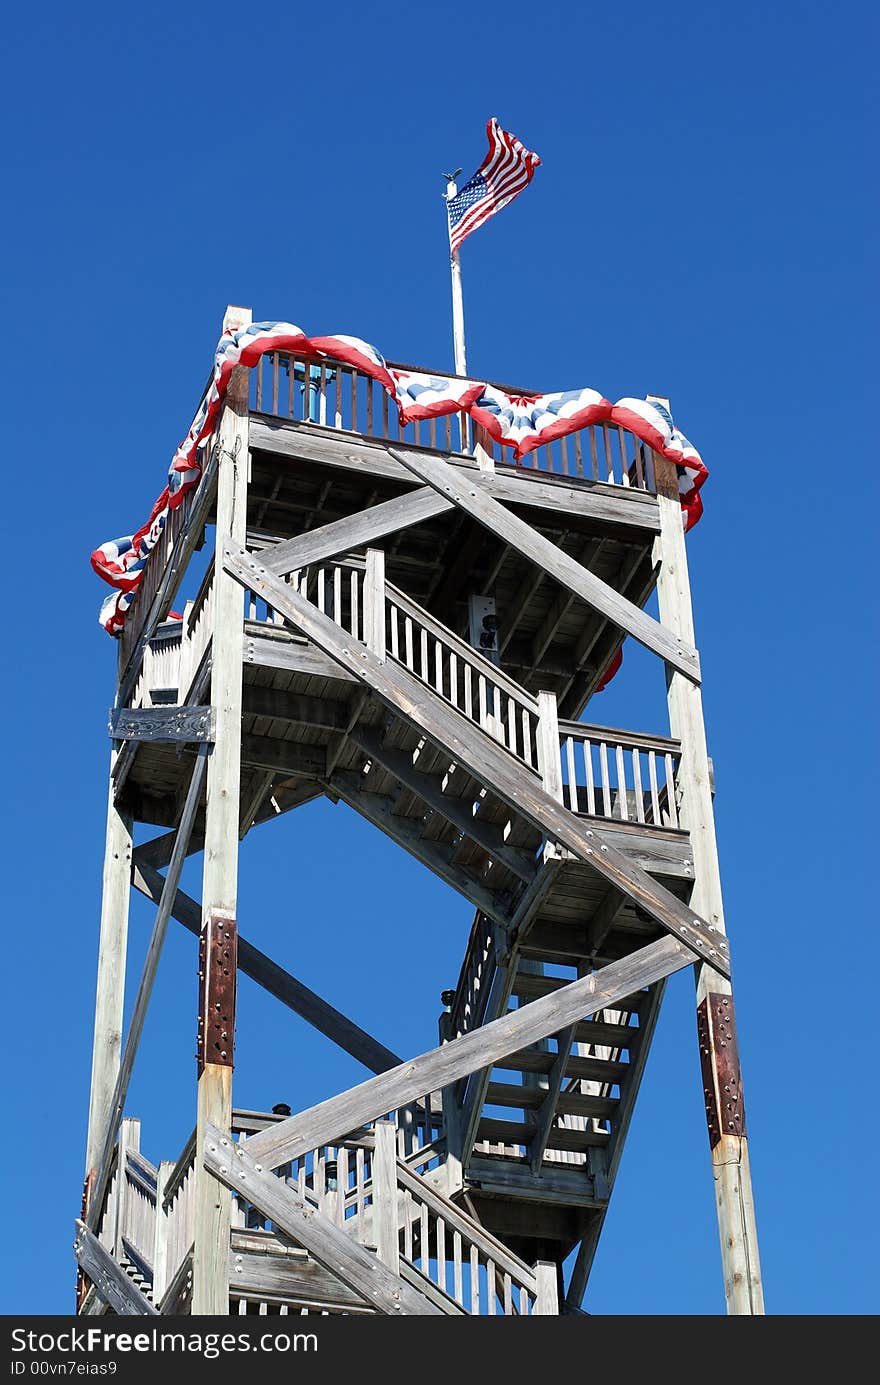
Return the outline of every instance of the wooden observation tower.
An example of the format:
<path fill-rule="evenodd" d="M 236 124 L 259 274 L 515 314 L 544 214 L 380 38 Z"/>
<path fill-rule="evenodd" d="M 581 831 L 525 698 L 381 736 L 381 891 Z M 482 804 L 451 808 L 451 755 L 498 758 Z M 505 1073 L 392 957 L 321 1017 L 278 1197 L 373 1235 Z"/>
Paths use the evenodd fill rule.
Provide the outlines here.
<path fill-rule="evenodd" d="M 594 425 L 539 449 L 517 466 L 466 419 L 450 415 L 401 430 L 386 393 L 349 362 L 300 360 L 277 350 L 233 372 L 199 483 L 172 513 L 148 561 L 121 636 L 114 712 L 84 1206 L 76 1237 L 80 1313 L 578 1314 L 610 1199 L 669 974 L 692 966 L 727 1308 L 733 1314 L 761 1314 L 763 1305 L 701 695 L 675 466 L 623 428 Z M 475 911 L 455 991 L 444 992 L 438 1045 L 413 1058 L 394 1054 L 259 950 L 259 933 L 237 935 L 238 842 L 271 820 L 323 795 L 346 804 L 468 899 Z M 140 1122 L 125 1115 L 126 1093 L 164 937 L 172 917 L 198 938 L 199 996 L 196 1126 L 177 1161 L 152 1164 L 140 1150 Z M 237 970 L 248 975 L 365 1065 L 365 1082 L 306 1111 L 253 1112 L 232 1083 Z M 660 734 L 591 724 L 591 697 L 627 635 L 664 661 L 670 723 Z M 130 889 L 155 901 L 157 914 L 127 1034 L 122 1029 Z M 184 858 L 204 853 L 202 901 L 178 888 Z M 162 829 L 133 851 L 134 821 Z M 229 308 L 225 327 L 248 325 L 250 312 Z M 190 564 L 212 554 L 197 592 Z M 660 621 L 643 610 L 656 587 Z M 182 619 L 169 614 L 189 583 Z"/>

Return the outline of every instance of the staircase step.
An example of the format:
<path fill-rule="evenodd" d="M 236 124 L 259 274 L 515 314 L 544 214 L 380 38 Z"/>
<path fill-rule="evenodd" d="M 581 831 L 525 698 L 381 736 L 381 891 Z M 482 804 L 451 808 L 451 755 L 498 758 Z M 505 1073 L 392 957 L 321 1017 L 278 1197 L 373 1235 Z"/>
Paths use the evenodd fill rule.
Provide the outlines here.
<path fill-rule="evenodd" d="M 629 1072 L 629 1064 L 618 1061 L 571 1054 L 565 1068 L 566 1077 L 606 1082 L 610 1084 L 618 1083 Z M 495 1066 L 500 1068 L 523 1072 L 548 1074 L 555 1060 L 555 1054 L 532 1049 L 518 1051 Z"/>
<path fill-rule="evenodd" d="M 509 1107 L 526 1110 L 537 1110 L 542 1105 L 547 1091 L 541 1087 L 533 1087 L 517 1084 L 490 1082 L 485 1101 L 485 1105 Z M 619 1103 L 615 1098 L 600 1097 L 576 1092 L 561 1092 L 555 1106 L 556 1113 L 561 1114 L 606 1118 L 613 1116 Z"/>
<path fill-rule="evenodd" d="M 575 1027 L 574 1042 L 601 1045 L 613 1048 L 634 1048 L 638 1042 L 640 1031 L 637 1027 L 586 1020 L 580 1023 Z M 512 1008 L 506 1013 L 511 1014 L 518 1013 Z"/>
<path fill-rule="evenodd" d="M 530 1000 L 543 997 L 554 993 L 570 983 L 574 978 L 569 979 L 517 971 L 515 975 L 512 990 L 517 997 Z M 648 996 L 646 992 L 638 992 L 613 1006 L 616 1011 L 625 1011 L 638 1014 Z"/>
<path fill-rule="evenodd" d="M 490 1117 L 482 1117 L 479 1123 L 476 1140 L 528 1147 L 534 1132 L 531 1127 L 518 1122 L 502 1120 Z M 607 1145 L 610 1137 L 608 1133 L 590 1129 L 578 1130 L 553 1127 L 548 1143 L 548 1148 L 576 1152 L 585 1152 L 590 1149 Z"/>

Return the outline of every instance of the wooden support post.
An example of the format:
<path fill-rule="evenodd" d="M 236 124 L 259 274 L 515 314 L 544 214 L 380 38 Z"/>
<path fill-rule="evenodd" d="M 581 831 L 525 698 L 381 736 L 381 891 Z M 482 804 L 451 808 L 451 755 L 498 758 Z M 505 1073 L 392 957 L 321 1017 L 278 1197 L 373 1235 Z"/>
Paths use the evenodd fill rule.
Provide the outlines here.
<path fill-rule="evenodd" d="M 363 591 L 363 607 L 364 641 L 367 647 L 381 662 L 385 662 L 386 652 L 385 608 L 385 555 L 383 550 L 371 548 L 366 551 L 366 566 Z"/>
<path fill-rule="evenodd" d="M 378 1257 L 394 1275 L 399 1275 L 400 1268 L 397 1197 L 397 1130 L 393 1121 L 383 1120 L 376 1122 L 374 1129 L 375 1145 L 372 1162 L 374 1227 Z"/>
<path fill-rule="evenodd" d="M 158 1309 L 169 1284 L 168 1271 L 168 1214 L 163 1204 L 167 1183 L 176 1167 L 175 1161 L 163 1161 L 158 1165 L 156 1187 L 156 1217 L 153 1250 L 153 1301 Z"/>
<path fill-rule="evenodd" d="M 538 1260 L 534 1267 L 537 1289 L 534 1311 L 535 1316 L 559 1315 L 558 1284 L 557 1266 L 554 1262 Z"/>
<path fill-rule="evenodd" d="M 207 749 L 202 745 L 199 750 L 183 809 L 168 874 L 165 879 L 134 1005 L 116 1080 L 110 1101 L 106 1125 L 101 1133 L 99 1159 L 92 1189 L 87 1219 L 91 1230 L 97 1229 L 112 1162 L 115 1141 L 159 963 L 171 910 L 203 784 Z"/>
<path fill-rule="evenodd" d="M 199 994 L 203 1004 L 212 993 L 217 961 L 207 933 L 219 917 L 234 926 L 236 917 L 240 797 L 243 605 L 240 588 L 216 560 L 212 648 L 211 703 L 215 709 L 215 743 L 209 763 L 205 830 L 202 928 L 207 969 Z M 192 1313 L 199 1315 L 227 1315 L 230 1230 L 230 1199 L 227 1192 L 198 1160 L 195 1173 L 195 1199 Z M 245 544 L 248 471 L 248 370 L 237 366 L 231 377 L 220 427 L 216 536 L 218 553 L 226 539 Z M 200 1148 L 210 1124 L 229 1130 L 232 1122 L 232 1043 L 235 1022 L 234 1001 L 228 1018 L 229 1044 L 224 1060 L 203 1062 L 198 1078 L 197 1138 Z M 229 307 L 224 318 L 224 329 L 236 330 L 252 322 L 251 310 Z M 200 1016 L 203 1029 L 207 1018 L 203 1012 Z"/>
<path fill-rule="evenodd" d="M 116 751 L 111 757 L 104 866 L 91 1082 L 86 1159 L 87 1192 L 91 1190 L 97 1172 L 114 1090 L 118 1076 L 121 1053 L 132 849 L 132 819 L 115 807 L 112 772 Z"/>
<path fill-rule="evenodd" d="M 740 1315 L 764 1314 L 757 1232 L 751 1185 L 731 983 L 704 961 L 695 965 L 700 1045 L 728 1313 Z M 689 832 L 694 861 L 695 883 L 690 905 L 724 935 L 725 928 L 701 690 L 699 685 L 667 666 L 667 692 L 671 734 L 681 741 L 682 749 L 677 781 L 679 820 Z M 684 533 L 675 466 L 655 453 L 653 458 L 662 528 L 657 543 L 661 564 L 657 586 L 660 617 L 665 627 L 684 644 L 694 644 L 693 620 Z"/>

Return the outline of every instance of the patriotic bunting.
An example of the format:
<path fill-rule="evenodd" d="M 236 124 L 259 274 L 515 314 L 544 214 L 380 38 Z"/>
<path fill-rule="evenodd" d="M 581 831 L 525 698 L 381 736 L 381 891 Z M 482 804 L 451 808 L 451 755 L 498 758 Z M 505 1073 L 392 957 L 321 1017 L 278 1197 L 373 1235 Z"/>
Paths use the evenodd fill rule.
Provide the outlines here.
<path fill-rule="evenodd" d="M 389 367 L 379 352 L 367 342 L 349 335 L 309 337 L 299 328 L 287 322 L 254 323 L 221 338 L 216 351 L 212 381 L 199 406 L 188 433 L 172 459 L 166 487 L 156 501 L 146 522 L 135 534 L 101 544 L 90 556 L 95 572 L 117 590 L 103 602 L 99 622 L 110 635 L 119 635 L 148 557 L 161 536 L 170 511 L 176 509 L 202 476 L 208 445 L 220 414 L 232 370 L 238 365 L 253 367 L 264 353 L 278 350 L 313 360 L 342 361 L 378 381 L 397 405 L 401 424 L 462 412 L 468 413 L 500 446 L 510 448 L 516 461 L 542 445 L 591 424 L 607 422 L 622 426 L 676 465 L 685 527 L 690 529 L 703 513 L 699 491 L 709 474 L 698 452 L 677 428 L 668 412 L 659 402 L 625 398 L 614 404 L 591 388 L 520 397 L 483 382 Z"/>

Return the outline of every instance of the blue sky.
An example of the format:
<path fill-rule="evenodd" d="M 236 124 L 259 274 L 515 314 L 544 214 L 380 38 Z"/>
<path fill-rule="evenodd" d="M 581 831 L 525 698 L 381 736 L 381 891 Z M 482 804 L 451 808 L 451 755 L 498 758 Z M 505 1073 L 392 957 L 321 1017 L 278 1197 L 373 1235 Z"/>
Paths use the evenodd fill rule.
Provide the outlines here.
<path fill-rule="evenodd" d="M 114 647 L 95 622 L 104 589 L 88 567 L 89 550 L 144 519 L 198 400 L 227 302 L 319 332 L 360 334 L 393 359 L 452 367 L 441 170 L 480 163 L 492 113 L 544 159 L 528 192 L 469 240 L 462 253 L 470 373 L 543 389 L 589 384 L 611 397 L 663 393 L 710 468 L 704 521 L 688 539 L 736 991 L 767 1306 L 772 1313 L 864 1313 L 878 1309 L 874 1186 L 875 898 L 868 886 L 876 805 L 876 586 L 872 569 L 877 493 L 866 362 L 869 356 L 868 173 L 875 34 L 866 5 L 648 4 L 447 5 L 442 12 L 345 4 L 277 9 L 161 2 L 148 6 L 29 7 L 5 27 L 3 163 L 8 500 L 2 556 L 7 594 L 5 1072 L 7 1191 L 16 1252 L 7 1257 L 0 1312 L 69 1312 L 73 1301 L 72 1229 L 82 1179 Z M 456 981 L 470 908 L 342 809 L 319 804 L 253 835 L 242 854 L 241 931 L 403 1054 L 435 1042 L 439 990 Z M 673 978 L 586 1304 L 596 1313 L 717 1313 L 723 1304 L 689 975 Z M 194 1123 L 195 949 L 181 929 L 170 932 L 129 1101 L 150 1158 L 175 1158 Z M 237 1102 L 302 1107 L 361 1078 L 363 1070 L 242 981 Z M 607 723 L 664 731 L 661 673 L 652 657 L 631 651 L 619 680 L 590 710 Z M 151 914 L 134 902 L 130 977 L 138 976 Z"/>

